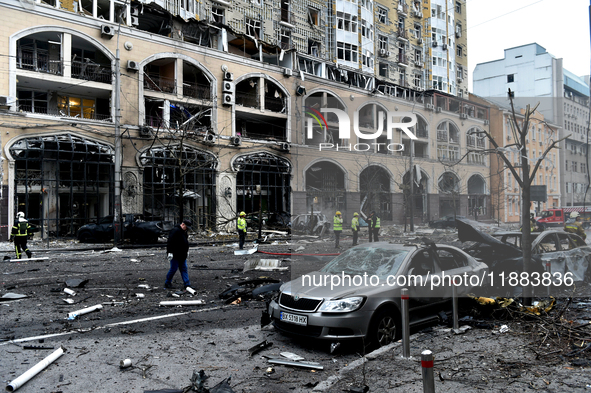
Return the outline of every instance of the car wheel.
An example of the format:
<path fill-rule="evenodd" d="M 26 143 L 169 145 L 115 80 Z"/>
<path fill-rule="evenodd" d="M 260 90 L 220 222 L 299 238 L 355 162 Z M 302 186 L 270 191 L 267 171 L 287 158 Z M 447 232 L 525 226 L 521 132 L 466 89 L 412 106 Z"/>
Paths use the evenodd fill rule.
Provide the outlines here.
<path fill-rule="evenodd" d="M 91 232 L 87 231 L 82 231 L 78 236 L 79 241 L 83 243 L 86 243 L 91 241 L 92 239 L 93 241 L 93 236 Z"/>
<path fill-rule="evenodd" d="M 372 320 L 368 334 L 370 346 L 378 348 L 389 344 L 401 337 L 401 325 L 399 316 L 393 309 L 382 309 L 376 314 Z"/>

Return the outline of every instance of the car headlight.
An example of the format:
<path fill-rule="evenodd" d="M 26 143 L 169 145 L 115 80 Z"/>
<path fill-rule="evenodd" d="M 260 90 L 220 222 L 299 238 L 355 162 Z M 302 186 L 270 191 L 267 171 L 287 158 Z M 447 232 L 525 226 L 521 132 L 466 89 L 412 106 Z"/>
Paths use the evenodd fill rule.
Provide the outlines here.
<path fill-rule="evenodd" d="M 321 312 L 335 312 L 333 313 L 351 312 L 357 310 L 362 304 L 364 299 L 363 297 L 351 297 L 347 298 L 327 301 L 322 304 L 319 310 Z"/>

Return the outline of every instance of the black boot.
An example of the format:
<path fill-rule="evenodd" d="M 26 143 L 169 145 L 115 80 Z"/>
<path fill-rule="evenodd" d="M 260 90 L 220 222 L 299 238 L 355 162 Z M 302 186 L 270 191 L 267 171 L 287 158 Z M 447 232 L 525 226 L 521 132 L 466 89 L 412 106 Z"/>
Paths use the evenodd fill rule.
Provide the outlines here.
<path fill-rule="evenodd" d="M 32 258 L 32 252 L 28 250 L 26 252 L 27 256 L 29 259 Z"/>

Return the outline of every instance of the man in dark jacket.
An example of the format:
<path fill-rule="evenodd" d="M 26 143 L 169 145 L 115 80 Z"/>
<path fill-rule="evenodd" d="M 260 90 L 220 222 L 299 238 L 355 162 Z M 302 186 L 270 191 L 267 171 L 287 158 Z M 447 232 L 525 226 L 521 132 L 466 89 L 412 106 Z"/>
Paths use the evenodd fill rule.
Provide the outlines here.
<path fill-rule="evenodd" d="M 164 287 L 168 289 L 172 289 L 172 280 L 177 270 L 179 270 L 185 287 L 190 287 L 190 281 L 188 273 L 187 260 L 189 247 L 187 230 L 191 228 L 192 224 L 191 220 L 184 220 L 180 225 L 173 228 L 169 233 L 167 245 L 167 255 L 170 262 L 170 269 L 166 276 Z"/>

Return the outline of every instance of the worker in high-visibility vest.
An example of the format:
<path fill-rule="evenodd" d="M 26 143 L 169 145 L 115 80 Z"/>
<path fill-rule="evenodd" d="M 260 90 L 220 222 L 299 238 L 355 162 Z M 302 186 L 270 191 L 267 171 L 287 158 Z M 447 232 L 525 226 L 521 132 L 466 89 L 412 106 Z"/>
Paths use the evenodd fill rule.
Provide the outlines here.
<path fill-rule="evenodd" d="M 369 227 L 369 242 L 372 242 L 372 236 L 374 242 L 378 242 L 379 241 L 379 237 L 378 237 L 381 224 L 380 223 L 380 219 L 377 215 L 375 211 L 372 211 L 369 216 L 370 220 Z"/>
<path fill-rule="evenodd" d="M 237 228 L 239 236 L 239 249 L 242 250 L 244 245 L 247 231 L 247 226 L 245 218 L 246 214 L 244 211 L 241 211 L 239 217 L 237 220 Z"/>
<path fill-rule="evenodd" d="M 335 236 L 335 248 L 339 248 L 339 246 L 340 236 L 342 232 L 343 220 L 340 211 L 336 211 L 335 215 L 333 219 L 333 229 Z"/>
<path fill-rule="evenodd" d="M 586 240 L 586 234 L 584 229 L 583 228 L 582 223 L 579 212 L 573 212 L 570 214 L 570 218 L 576 220 L 573 222 L 566 223 L 564 229 L 567 233 L 568 232 L 576 234 L 580 236 L 585 240 Z"/>
<path fill-rule="evenodd" d="M 353 218 L 351 222 L 351 226 L 353 237 L 353 241 L 352 246 L 356 246 L 358 243 L 358 236 L 360 227 L 359 223 L 359 219 L 358 217 L 359 215 L 356 211 L 353 215 Z"/>
<path fill-rule="evenodd" d="M 9 241 L 14 242 L 15 250 L 17 259 L 22 259 L 22 252 L 26 253 L 28 258 L 32 258 L 32 254 L 27 245 L 28 236 L 31 234 L 32 230 L 31 226 L 25 218 L 25 214 L 22 212 L 18 212 L 16 221 L 13 226 L 11 231 L 11 235 Z"/>

